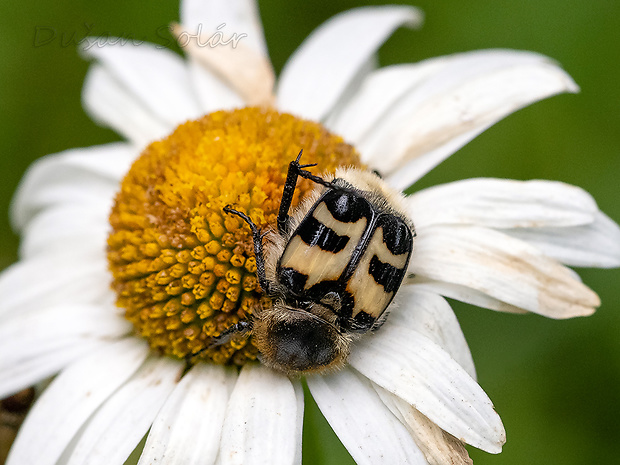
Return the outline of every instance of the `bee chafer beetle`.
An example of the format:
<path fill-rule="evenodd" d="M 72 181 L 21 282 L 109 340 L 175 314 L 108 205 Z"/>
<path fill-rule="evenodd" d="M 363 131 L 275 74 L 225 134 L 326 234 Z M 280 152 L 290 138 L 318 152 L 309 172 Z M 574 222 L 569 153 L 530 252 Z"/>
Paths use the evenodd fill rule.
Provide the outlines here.
<path fill-rule="evenodd" d="M 403 196 L 392 189 L 375 174 L 357 169 L 339 169 L 332 179 L 323 179 L 303 169 L 316 165 L 299 165 L 301 151 L 296 160 L 290 163 L 277 219 L 277 230 L 262 233 L 247 215 L 228 206 L 223 210 L 243 219 L 252 229 L 258 280 L 263 292 L 272 299 L 271 307 L 256 311 L 252 321 L 241 321 L 219 336 L 212 345 L 222 344 L 236 334 L 251 333 L 259 350 L 261 360 L 265 365 L 287 373 L 308 373 L 340 368 L 345 363 L 353 340 L 380 327 L 387 315 L 386 310 L 392 301 L 404 278 L 413 248 L 414 229 L 405 212 Z M 318 185 L 290 216 L 289 211 L 299 175 L 314 182 Z M 264 235 L 268 239 L 263 247 Z"/>

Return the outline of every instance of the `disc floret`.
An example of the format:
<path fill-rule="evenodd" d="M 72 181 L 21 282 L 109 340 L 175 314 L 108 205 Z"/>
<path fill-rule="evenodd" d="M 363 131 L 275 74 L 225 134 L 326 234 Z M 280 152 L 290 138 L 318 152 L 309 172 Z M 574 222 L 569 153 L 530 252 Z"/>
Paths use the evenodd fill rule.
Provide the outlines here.
<path fill-rule="evenodd" d="M 224 213 L 223 208 L 229 204 L 249 215 L 260 228 L 274 227 L 289 161 L 303 148 L 305 161 L 318 164 L 324 173 L 333 172 L 339 166 L 359 165 L 359 157 L 353 148 L 318 124 L 262 108 L 247 108 L 239 110 L 217 112 L 179 126 L 169 137 L 149 145 L 135 162 L 123 181 L 110 216 L 111 232 L 108 238 L 108 258 L 118 305 L 124 309 L 126 318 L 133 323 L 136 332 L 147 340 L 152 348 L 162 353 L 182 358 L 208 347 L 213 339 L 238 321 L 249 319 L 257 307 L 272 305 L 258 284 L 250 229 L 236 217 Z M 252 338 L 236 337 L 227 343 L 202 351 L 199 357 L 217 363 L 233 363 L 239 365 L 256 358 L 257 350 Z M 293 200 L 293 206 L 314 187 L 310 181 L 304 179 L 299 185 Z"/>

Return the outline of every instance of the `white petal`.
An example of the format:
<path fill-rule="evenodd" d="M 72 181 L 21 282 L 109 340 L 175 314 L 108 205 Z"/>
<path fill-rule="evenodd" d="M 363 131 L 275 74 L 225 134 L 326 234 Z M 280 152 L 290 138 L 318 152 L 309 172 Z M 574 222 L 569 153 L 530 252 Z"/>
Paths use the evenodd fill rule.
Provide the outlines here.
<path fill-rule="evenodd" d="M 220 78 L 221 82 L 229 86 L 239 94 L 247 105 L 273 105 L 273 91 L 275 80 L 275 75 L 270 60 L 264 55 L 241 42 L 242 36 L 223 39 L 218 37 L 215 45 L 211 44 L 213 37 L 223 33 L 219 31 L 212 36 L 205 34 L 195 37 L 181 25 L 173 25 L 172 33 L 188 56 Z M 230 46 L 224 46 L 226 42 L 221 40 L 233 42 Z"/>
<path fill-rule="evenodd" d="M 417 228 L 438 224 L 467 224 L 497 228 L 559 227 L 580 225 L 592 222 L 598 209 L 592 196 L 580 188 L 559 182 L 547 181 L 520 181 L 501 179 L 468 179 L 434 187 L 417 192 L 407 198 L 410 214 Z"/>
<path fill-rule="evenodd" d="M 403 96 L 414 90 L 416 86 L 443 67 L 449 59 L 444 57 L 426 60 L 416 64 L 400 64 L 376 69 L 368 74 L 353 97 L 336 113 L 331 113 L 325 124 L 330 129 L 355 145 L 361 142 L 386 115 L 395 107 Z"/>
<path fill-rule="evenodd" d="M 455 360 L 459 363 L 472 378 L 476 378 L 474 363 L 466 340 L 455 315 L 447 301 L 435 293 L 418 289 L 414 286 L 402 286 L 396 297 L 398 306 L 395 310 L 391 311 L 385 324 L 388 328 L 393 325 L 405 327 L 419 332 L 443 348 Z"/>
<path fill-rule="evenodd" d="M 212 37 L 220 29 L 224 34 L 222 41 L 230 40 L 235 33 L 239 39 L 239 43 L 267 58 L 268 54 L 258 10 L 258 6 L 254 0 L 223 0 L 215 1 L 187 0 L 181 3 L 181 22 L 184 29 L 193 34 L 201 34 L 205 41 Z M 227 110 L 244 106 L 244 100 L 224 79 L 211 71 L 197 60 L 189 56 L 190 76 L 201 107 L 206 114 L 223 109 Z"/>
<path fill-rule="evenodd" d="M 297 442 L 301 440 L 298 429 L 298 418 L 304 414 L 300 412 L 297 397 L 299 391 L 294 388 L 292 382 L 285 376 L 258 364 L 250 364 L 243 367 L 229 402 L 222 432 L 221 451 L 219 461 L 223 464 L 271 464 L 275 465 L 292 463 L 296 456 L 298 447 Z"/>
<path fill-rule="evenodd" d="M 325 118 L 323 125 L 331 131 L 343 137 L 343 134 L 333 129 L 332 126 L 342 112 L 347 111 L 355 100 L 363 83 L 365 83 L 369 75 L 379 67 L 379 61 L 377 52 L 369 57 L 367 61 L 359 67 L 356 73 L 331 109 L 329 113 Z M 350 142 L 350 138 L 344 137 L 346 141 Z"/>
<path fill-rule="evenodd" d="M 424 454 L 429 465 L 471 465 L 472 462 L 463 443 L 444 431 L 413 407 L 398 397 L 393 395 L 379 386 L 372 384 L 381 399 L 394 415 L 405 425 Z"/>
<path fill-rule="evenodd" d="M 0 365 L 0 372 L 3 376 L 0 380 L 0 394 L 3 398 L 8 397 L 22 390 L 30 387 L 49 378 L 80 357 L 88 354 L 100 348 L 106 344 L 105 340 L 87 339 L 85 340 L 77 341 L 72 344 L 61 347 L 55 347 L 47 352 L 31 354 L 27 353 L 23 355 L 27 360 L 22 361 L 20 366 L 13 365 L 8 368 Z"/>
<path fill-rule="evenodd" d="M 547 227 L 539 228 L 509 229 L 503 232 L 511 236 L 524 241 L 538 248 L 545 254 L 569 266 L 586 267 L 612 268 L 620 266 L 620 229 L 617 224 L 601 212 L 596 212 L 594 221 L 590 224 L 568 228 Z"/>
<path fill-rule="evenodd" d="M 201 31 L 209 36 L 219 30 L 225 33 L 222 40 L 227 40 L 233 33 L 245 35 L 239 40 L 249 47 L 267 57 L 267 49 L 257 4 L 255 0 L 186 0 L 181 3 L 181 22 L 185 29 L 198 34 L 200 26 Z"/>
<path fill-rule="evenodd" d="M 244 106 L 244 100 L 230 85 L 226 84 L 224 80 L 211 72 L 203 65 L 194 58 L 188 57 L 188 63 L 191 80 L 199 102 L 202 109 L 205 114 L 211 113 L 218 110 L 230 110 Z"/>
<path fill-rule="evenodd" d="M 405 463 L 412 464 L 426 464 L 424 457 L 406 429 L 381 401 L 369 382 L 356 374 L 351 369 L 345 368 L 337 373 L 325 376 L 307 376 L 308 386 L 318 406 L 332 428 L 358 465 L 397 464 Z"/>
<path fill-rule="evenodd" d="M 64 303 L 66 304 L 91 302 L 95 299 L 110 293 L 109 287 L 111 280 L 105 259 L 97 255 L 69 254 L 50 254 L 15 263 L 0 273 L 0 295 L 4 295 L 0 313 L 0 319 L 14 312 L 25 313 L 33 309 Z"/>
<path fill-rule="evenodd" d="M 93 64 L 89 70 L 85 80 L 82 92 L 83 107 L 94 121 L 101 125 L 112 129 L 132 142 L 136 147 L 143 148 L 151 142 L 162 138 L 169 134 L 174 127 L 168 122 L 163 120 L 153 113 L 130 89 L 126 87 L 108 70 L 103 65 Z"/>
<path fill-rule="evenodd" d="M 78 248 L 88 254 L 98 250 L 101 257 L 105 257 L 106 247 L 106 240 L 110 229 L 108 220 L 109 212 L 107 208 L 98 208 L 94 206 L 87 206 L 76 204 L 53 206 L 34 216 L 23 233 L 20 245 L 20 257 L 27 259 L 41 255 L 58 253 L 63 250 L 70 251 Z"/>
<path fill-rule="evenodd" d="M 6 393 L 13 393 L 57 372 L 69 363 L 81 357 L 91 350 L 129 333 L 132 328 L 130 323 L 117 315 L 113 308 L 79 305 L 48 308 L 39 312 L 28 314 L 4 321 L 0 328 L 0 353 L 3 354 L 0 360 L 0 396 L 4 397 Z"/>
<path fill-rule="evenodd" d="M 144 465 L 159 463 L 191 465 L 201 465 L 214 463 L 219 450 L 221 432 L 228 400 L 237 377 L 236 370 L 208 364 L 198 364 L 189 371 L 178 384 L 156 417 L 151 428 L 142 454 L 138 463 Z"/>
<path fill-rule="evenodd" d="M 498 453 L 505 440 L 505 433 L 499 417 L 494 411 L 491 401 L 477 383 L 442 348 L 420 333 L 409 329 L 393 325 L 378 332 L 372 337 L 366 338 L 359 343 L 351 353 L 350 364 L 368 378 L 413 406 L 441 428 L 458 438 L 476 447 L 492 453 Z"/>
<path fill-rule="evenodd" d="M 105 145 L 71 150 L 41 158 L 31 165 L 20 184 L 11 205 L 12 224 L 17 231 L 21 231 L 32 217 L 40 210 L 55 204 L 70 203 L 93 205 L 104 203 L 111 205 L 112 198 L 118 189 L 119 181 L 126 173 L 137 154 L 128 144 L 114 143 Z"/>
<path fill-rule="evenodd" d="M 382 68 L 369 75 L 351 105 L 338 119 L 335 129 L 342 131 L 359 146 L 370 148 L 379 143 L 393 125 L 415 113 L 430 100 L 435 99 L 441 100 L 444 91 L 489 72 L 510 65 L 530 65 L 548 59 L 540 55 L 528 52 L 501 50 L 484 50 L 431 58 L 418 63 L 397 65 Z M 372 161 L 366 157 L 364 161 Z M 376 160 L 381 163 L 381 157 Z"/>
<path fill-rule="evenodd" d="M 152 357 L 145 362 L 139 371 L 107 400 L 93 416 L 80 435 L 68 461 L 69 465 L 93 465 L 97 464 L 114 465 L 122 465 L 141 439 L 146 433 L 157 413 L 178 381 L 184 366 L 182 362 L 165 357 Z"/>
<path fill-rule="evenodd" d="M 106 346 L 72 364 L 56 377 L 38 400 L 27 417 L 12 447 L 7 465 L 35 464 L 39 465 L 54 465 L 64 449 L 80 428 L 100 405 L 137 370 L 148 354 L 148 347 L 144 342 L 132 337 Z"/>
<path fill-rule="evenodd" d="M 576 279 L 572 271 L 544 255 L 534 247 L 497 231 L 470 226 L 432 226 L 421 231 L 417 239 L 415 252 L 409 268 L 415 275 L 473 288 L 511 305 L 552 318 L 566 318 L 592 314 L 601 302 L 595 293 Z"/>
<path fill-rule="evenodd" d="M 417 9 L 406 6 L 386 6 L 382 7 L 366 7 L 349 10 L 334 17 L 324 23 L 311 34 L 290 58 L 282 71 L 277 92 L 278 98 L 278 107 L 283 111 L 316 121 L 321 120 L 337 102 L 361 66 L 363 66 L 395 29 L 404 25 L 412 27 L 420 24 L 422 15 Z"/>
<path fill-rule="evenodd" d="M 201 115 L 201 111 L 192 94 L 188 70 L 182 58 L 170 50 L 148 43 L 135 43 L 117 38 L 92 38 L 85 41 L 83 51 L 86 56 L 97 60 L 149 110 L 161 120 L 174 127 L 187 120 L 196 118 Z"/>
<path fill-rule="evenodd" d="M 420 276 L 415 276 L 407 279 L 406 282 L 416 289 L 433 293 L 473 305 L 488 309 L 510 313 L 527 313 L 527 311 L 504 302 L 488 295 L 481 291 L 462 285 L 433 280 Z"/>
<path fill-rule="evenodd" d="M 294 382 L 293 385 L 295 392 L 297 403 L 297 413 L 295 433 L 296 443 L 295 457 L 292 463 L 296 465 L 302 465 L 302 435 L 303 431 L 304 393 L 301 383 Z"/>
<path fill-rule="evenodd" d="M 503 50 L 497 51 L 490 50 L 467 53 L 432 61 L 438 65 L 433 74 L 426 75 L 421 82 L 414 75 L 415 85 L 399 98 L 397 104 L 374 125 L 371 132 L 356 144 L 366 161 L 373 161 L 372 166 L 388 174 L 387 179 L 393 186 L 402 189 L 410 185 L 459 148 L 485 129 L 507 115 L 533 102 L 560 92 L 576 91 L 577 87 L 568 75 L 545 57 L 533 53 Z"/>

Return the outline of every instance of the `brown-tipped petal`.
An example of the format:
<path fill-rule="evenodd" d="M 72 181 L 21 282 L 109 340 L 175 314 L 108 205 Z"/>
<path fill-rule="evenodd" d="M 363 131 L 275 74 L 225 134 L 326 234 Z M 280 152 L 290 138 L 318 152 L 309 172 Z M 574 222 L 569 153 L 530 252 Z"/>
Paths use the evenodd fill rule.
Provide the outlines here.
<path fill-rule="evenodd" d="M 233 48 L 232 44 L 226 45 L 209 45 L 212 36 L 208 34 L 196 40 L 181 40 L 185 31 L 182 25 L 175 24 L 171 27 L 174 34 L 187 54 L 224 80 L 229 85 L 238 92 L 248 106 L 265 105 L 271 106 L 274 102 L 273 92 L 275 80 L 275 75 L 271 63 L 267 57 L 247 46 L 240 40 Z"/>
<path fill-rule="evenodd" d="M 373 383 L 373 386 L 385 404 L 408 429 L 424 454 L 429 465 L 472 465 L 473 463 L 463 443 L 450 434 L 445 432 L 411 405 L 377 385 Z"/>
<path fill-rule="evenodd" d="M 417 276 L 468 287 L 479 291 L 508 304 L 549 317 L 558 319 L 590 315 L 601 304 L 597 294 L 579 281 L 574 272 L 548 257 L 531 245 L 495 230 L 471 226 L 435 226 L 419 229 L 415 252 L 408 269 Z"/>

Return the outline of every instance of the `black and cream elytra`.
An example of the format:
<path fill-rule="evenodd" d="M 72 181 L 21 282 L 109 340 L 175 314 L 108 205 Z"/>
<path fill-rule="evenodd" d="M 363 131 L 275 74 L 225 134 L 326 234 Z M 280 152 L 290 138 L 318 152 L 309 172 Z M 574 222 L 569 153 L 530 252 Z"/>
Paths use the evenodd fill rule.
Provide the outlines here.
<path fill-rule="evenodd" d="M 264 293 L 272 299 L 272 307 L 256 311 L 251 321 L 241 321 L 222 334 L 211 346 L 222 344 L 238 333 L 251 333 L 259 350 L 261 363 L 287 373 L 318 372 L 341 367 L 346 361 L 353 340 L 380 327 L 387 315 L 386 310 L 397 292 L 406 273 L 415 235 L 413 225 L 405 213 L 403 196 L 391 188 L 374 173 L 357 169 L 338 169 L 333 179 L 323 179 L 303 169 L 316 165 L 299 165 L 301 151 L 296 160 L 290 163 L 277 219 L 277 230 L 263 234 L 247 215 L 228 206 L 223 211 L 241 218 L 251 227 L 259 282 Z M 314 182 L 318 185 L 289 216 L 289 211 L 299 175 Z"/>

